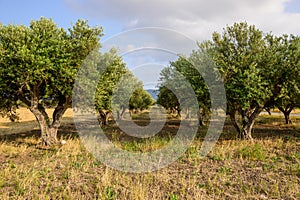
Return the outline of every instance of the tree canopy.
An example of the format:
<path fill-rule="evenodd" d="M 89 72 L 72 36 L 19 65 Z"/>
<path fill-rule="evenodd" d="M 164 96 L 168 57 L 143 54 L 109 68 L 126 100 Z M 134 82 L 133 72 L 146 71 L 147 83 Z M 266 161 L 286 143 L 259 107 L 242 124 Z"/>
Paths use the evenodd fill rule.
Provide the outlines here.
<path fill-rule="evenodd" d="M 293 35 L 290 39 L 286 36 L 280 37 L 264 33 L 258 29 L 253 25 L 248 25 L 245 21 L 226 27 L 222 34 L 214 32 L 212 41 L 208 41 L 200 45 L 201 48 L 208 52 L 216 63 L 217 67 L 221 74 L 224 82 L 227 98 L 229 115 L 241 138 L 252 139 L 251 133 L 255 120 L 264 108 L 273 106 L 287 97 L 286 90 L 298 96 L 297 86 L 298 79 L 297 75 L 299 70 L 299 53 L 295 53 L 295 49 L 299 49 L 299 43 Z M 240 116 L 241 120 L 237 120 L 237 114 Z M 295 72 L 295 76 L 291 75 Z"/>
<path fill-rule="evenodd" d="M 91 51 L 100 47 L 99 41 L 102 34 L 102 28 L 98 27 L 90 27 L 86 21 L 78 20 L 68 31 L 58 27 L 51 19 L 41 18 L 40 20 L 32 21 L 29 27 L 21 25 L 9 25 L 0 27 L 0 94 L 1 96 L 0 107 L 2 115 L 12 118 L 17 117 L 15 112 L 19 105 L 25 105 L 36 117 L 40 125 L 43 144 L 50 145 L 57 142 L 56 135 L 63 114 L 71 105 L 71 100 L 73 85 L 79 68 L 86 57 Z M 51 121 L 45 109 L 50 100 L 52 108 L 55 108 Z"/>
<path fill-rule="evenodd" d="M 292 35 L 288 36 L 289 35 L 284 35 L 278 38 L 279 44 L 277 56 L 281 57 L 280 58 L 282 68 L 281 77 L 280 76 L 281 81 L 280 85 L 281 89 L 279 94 L 274 100 L 271 105 L 271 107 L 277 107 L 284 115 L 286 124 L 292 123 L 289 116 L 292 110 L 297 107 L 300 107 L 300 38 Z"/>
<path fill-rule="evenodd" d="M 164 69 L 161 73 L 161 81 L 162 83 L 159 88 L 158 103 L 170 110 L 177 110 L 180 117 L 181 110 L 184 106 L 186 114 L 186 118 L 190 117 L 190 109 L 198 111 L 199 121 L 200 125 L 204 124 L 203 120 L 204 116 L 209 115 L 210 109 L 210 103 L 209 92 L 204 80 L 202 76 L 205 73 L 200 74 L 201 69 L 197 69 L 196 67 L 204 67 L 203 62 L 199 65 L 195 65 L 199 60 L 199 56 L 197 60 L 195 55 L 198 52 L 193 52 L 190 58 L 180 57 L 174 62 L 170 62 L 170 66 Z M 182 78 L 191 85 L 191 89 L 192 88 L 198 101 L 199 108 L 193 108 L 193 104 L 192 99 L 188 94 L 181 94 L 186 97 L 178 99 L 174 93 L 175 92 L 168 88 L 176 88 L 176 93 L 181 92 L 186 92 L 186 85 L 182 83 Z M 193 58 L 194 60 L 190 59 Z"/>

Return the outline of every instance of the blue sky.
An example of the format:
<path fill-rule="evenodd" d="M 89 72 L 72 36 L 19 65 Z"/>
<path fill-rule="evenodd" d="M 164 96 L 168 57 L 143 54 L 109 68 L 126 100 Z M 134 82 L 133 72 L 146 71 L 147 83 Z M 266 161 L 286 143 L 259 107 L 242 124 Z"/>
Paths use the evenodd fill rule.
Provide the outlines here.
<path fill-rule="evenodd" d="M 71 24 L 76 22 L 79 18 L 88 20 L 90 25 L 94 26 L 95 25 L 103 26 L 106 37 L 119 33 L 122 29 L 122 25 L 116 21 L 104 20 L 98 20 L 86 14 L 82 14 L 73 9 L 68 6 L 66 2 L 62 0 L 4 0 L 0 0 L 0 22 L 3 24 L 20 24 L 29 25 L 31 20 L 36 20 L 43 16 L 48 18 L 52 18 L 59 26 L 66 28 L 71 26 Z"/>
<path fill-rule="evenodd" d="M 295 13 L 299 13 L 300 11 L 300 1 L 298 0 L 294 0 L 286 4 L 286 11 L 288 12 Z"/>
<path fill-rule="evenodd" d="M 0 0 L 0 23 L 5 24 L 21 24 L 28 25 L 31 20 L 37 20 L 42 16 L 53 19 L 60 26 L 66 28 L 70 27 L 71 23 L 75 23 L 79 18 L 88 20 L 90 25 L 96 25 L 103 26 L 105 35 L 102 40 L 103 41 L 126 30 L 144 27 L 158 27 L 171 29 L 181 33 L 189 37 L 195 41 L 200 41 L 209 39 L 213 31 L 221 32 L 226 25 L 230 25 L 235 22 L 246 21 L 250 24 L 254 24 L 259 28 L 266 32 L 272 32 L 275 34 L 291 34 L 300 35 L 300 0 L 189 0 L 85 0 Z M 142 74 L 139 78 L 148 82 L 155 82 L 158 78 L 158 65 L 165 65 L 169 62 L 170 56 L 162 57 L 160 53 L 151 54 L 151 59 L 149 54 L 138 52 L 138 53 L 124 56 L 124 59 L 130 69 L 137 69 L 137 73 Z M 166 37 L 157 37 L 156 41 L 152 40 L 150 44 L 142 41 L 143 36 L 135 36 L 130 39 L 131 41 L 126 40 L 126 46 L 121 48 L 130 51 L 137 48 L 153 46 L 158 47 L 165 42 Z M 176 34 L 167 38 L 172 45 L 179 47 L 186 44 L 182 41 L 178 41 Z M 139 66 L 144 66 L 144 69 L 137 68 Z M 152 80 L 148 79 L 153 76 Z M 150 63 L 153 63 L 152 68 Z"/>

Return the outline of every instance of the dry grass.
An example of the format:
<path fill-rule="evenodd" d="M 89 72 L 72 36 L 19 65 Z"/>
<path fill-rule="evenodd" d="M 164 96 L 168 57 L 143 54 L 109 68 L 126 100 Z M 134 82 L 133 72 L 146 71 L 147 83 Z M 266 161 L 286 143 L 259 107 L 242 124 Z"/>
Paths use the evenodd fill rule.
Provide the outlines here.
<path fill-rule="evenodd" d="M 168 199 L 172 200 L 183 199 L 300 199 L 300 138 L 298 128 L 298 124 L 290 126 L 278 126 L 280 118 L 263 116 L 259 120 L 254 133 L 256 140 L 252 143 L 236 140 L 230 125 L 226 124 L 224 133 L 212 152 L 206 157 L 201 159 L 198 155 L 203 137 L 200 135 L 181 158 L 164 169 L 151 173 L 137 174 L 120 172 L 105 166 L 95 159 L 84 147 L 78 137 L 70 118 L 66 120 L 60 132 L 60 137 L 68 142 L 58 149 L 42 150 L 35 147 L 38 142 L 38 130 L 24 131 L 16 135 L 1 137 L 0 146 L 0 199 L 135 199 Z M 112 135 L 116 134 L 112 138 L 119 142 L 126 141 L 126 148 L 135 151 L 137 142 L 132 142 L 112 125 L 105 130 Z M 173 121 L 164 128 L 165 133 L 177 130 L 177 121 Z M 163 143 L 159 140 L 153 140 L 150 149 L 160 148 Z M 27 125 L 29 129 L 31 121 L 19 122 L 20 126 Z M 147 149 L 143 142 L 139 141 L 138 148 Z M 162 141 L 167 141 L 166 137 L 162 136 Z M 14 128 L 12 124 L 8 124 L 9 128 Z"/>

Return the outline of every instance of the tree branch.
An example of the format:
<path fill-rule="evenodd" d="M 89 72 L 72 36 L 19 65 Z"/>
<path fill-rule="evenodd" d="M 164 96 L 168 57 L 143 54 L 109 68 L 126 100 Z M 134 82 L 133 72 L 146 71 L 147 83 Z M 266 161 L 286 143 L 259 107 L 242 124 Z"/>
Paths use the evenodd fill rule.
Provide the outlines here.
<path fill-rule="evenodd" d="M 66 97 L 62 95 L 59 97 L 59 101 L 58 104 L 53 113 L 53 118 L 52 127 L 54 127 L 58 128 L 60 125 L 60 121 L 62 117 L 65 112 L 69 107 L 71 102 L 71 97 Z"/>
<path fill-rule="evenodd" d="M 23 90 L 23 87 L 26 85 L 24 85 L 20 87 L 18 92 L 17 93 L 18 99 L 22 101 L 24 103 L 29 107 L 31 106 L 31 104 L 29 100 L 25 97 Z"/>
<path fill-rule="evenodd" d="M 229 113 L 231 121 L 233 125 L 240 135 L 240 133 L 241 129 L 236 120 L 236 119 L 235 115 L 236 111 L 230 111 Z"/>

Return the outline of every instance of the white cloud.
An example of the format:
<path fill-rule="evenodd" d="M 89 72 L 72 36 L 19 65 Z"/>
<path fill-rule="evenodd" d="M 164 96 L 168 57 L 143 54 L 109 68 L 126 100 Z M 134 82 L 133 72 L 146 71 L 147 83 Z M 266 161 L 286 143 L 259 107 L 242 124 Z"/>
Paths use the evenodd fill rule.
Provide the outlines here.
<path fill-rule="evenodd" d="M 272 32 L 275 34 L 293 34 L 300 35 L 300 6 L 298 11 L 287 12 L 286 6 L 292 1 L 294 5 L 296 0 L 150 0 L 65 0 L 73 9 L 86 15 L 96 18 L 100 21 L 104 20 L 117 22 L 117 24 L 121 24 L 123 30 L 145 27 L 160 27 L 173 30 L 186 35 L 195 40 L 200 41 L 210 39 L 213 31 L 222 32 L 223 28 L 236 22 L 246 21 L 250 24 L 254 24 L 260 29 L 266 32 Z M 189 44 L 185 38 L 176 34 L 171 34 L 167 31 L 148 30 L 146 33 L 141 30 L 114 38 L 110 41 L 109 48 L 117 44 L 118 48 L 121 52 L 125 52 L 144 47 L 165 47 L 162 49 L 181 49 L 177 52 L 188 52 L 185 47 L 189 48 L 195 44 Z M 141 51 L 122 56 L 130 68 L 149 63 L 165 64 L 174 59 L 160 51 L 152 53 L 148 51 Z M 149 78 L 150 76 L 153 83 L 158 80 L 158 75 L 149 71 L 152 67 L 144 68 L 141 73 L 137 73 L 139 78 L 145 82 L 150 82 Z"/>
<path fill-rule="evenodd" d="M 149 26 L 170 28 L 186 34 L 197 40 L 208 39 L 213 31 L 221 31 L 226 25 L 230 25 L 235 22 L 242 21 L 246 21 L 257 26 L 264 31 L 271 31 L 277 34 L 287 33 L 300 34 L 300 14 L 294 13 L 287 13 L 285 10 L 286 4 L 292 0 L 201 0 L 153 0 L 149 1 L 143 0 L 111 0 L 107 1 L 95 0 L 66 0 L 71 7 L 83 13 L 91 15 L 100 19 L 113 20 L 117 21 L 123 24 L 123 28 L 126 29 Z"/>

